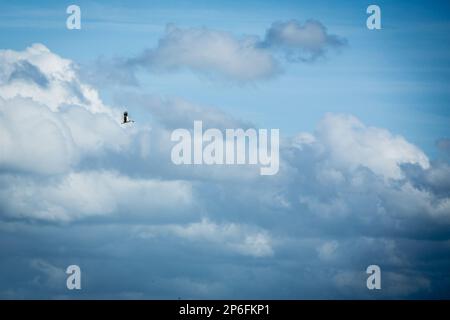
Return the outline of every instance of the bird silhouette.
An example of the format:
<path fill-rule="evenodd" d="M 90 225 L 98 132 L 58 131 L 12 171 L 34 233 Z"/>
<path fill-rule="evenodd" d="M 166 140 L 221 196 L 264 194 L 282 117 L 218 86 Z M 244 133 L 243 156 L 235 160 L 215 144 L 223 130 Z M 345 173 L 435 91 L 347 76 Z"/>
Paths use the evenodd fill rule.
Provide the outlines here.
<path fill-rule="evenodd" d="M 134 123 L 135 121 L 130 119 L 128 115 L 128 113 L 126 110 L 123 114 L 123 120 L 122 124 L 130 123 Z"/>

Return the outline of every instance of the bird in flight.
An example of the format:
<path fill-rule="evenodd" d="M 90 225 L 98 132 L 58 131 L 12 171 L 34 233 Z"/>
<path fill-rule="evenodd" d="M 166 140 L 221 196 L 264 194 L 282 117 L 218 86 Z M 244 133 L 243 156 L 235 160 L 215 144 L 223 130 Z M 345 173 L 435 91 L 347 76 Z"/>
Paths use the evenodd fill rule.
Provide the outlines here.
<path fill-rule="evenodd" d="M 128 115 L 128 113 L 126 110 L 123 114 L 123 120 L 122 124 L 130 123 L 134 123 L 135 121 L 130 119 Z"/>

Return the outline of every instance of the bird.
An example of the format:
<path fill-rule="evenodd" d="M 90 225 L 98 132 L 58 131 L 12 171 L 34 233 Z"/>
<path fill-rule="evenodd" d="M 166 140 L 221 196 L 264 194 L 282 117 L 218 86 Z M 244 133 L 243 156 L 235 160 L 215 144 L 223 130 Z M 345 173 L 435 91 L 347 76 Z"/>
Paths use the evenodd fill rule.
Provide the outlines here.
<path fill-rule="evenodd" d="M 123 114 L 123 120 L 122 124 L 130 123 L 134 123 L 135 121 L 130 119 L 128 115 L 128 113 L 126 110 Z"/>

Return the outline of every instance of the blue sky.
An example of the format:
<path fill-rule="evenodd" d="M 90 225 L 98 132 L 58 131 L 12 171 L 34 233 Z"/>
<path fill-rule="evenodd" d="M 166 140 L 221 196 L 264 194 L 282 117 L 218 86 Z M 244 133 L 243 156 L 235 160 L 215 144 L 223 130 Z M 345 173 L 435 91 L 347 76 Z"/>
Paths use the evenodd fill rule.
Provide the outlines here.
<path fill-rule="evenodd" d="M 36 3 L 23 1 L 20 5 L 3 4 L 1 31 L 4 47 L 19 50 L 35 42 L 42 42 L 55 52 L 80 63 L 91 64 L 99 57 L 131 56 L 156 43 L 167 23 L 190 27 L 205 26 L 209 28 L 228 31 L 237 35 L 248 34 L 262 35 L 273 21 L 288 19 L 305 20 L 311 18 L 320 20 L 332 31 L 348 38 L 350 48 L 320 64 L 286 66 L 284 75 L 274 80 L 245 86 L 206 82 L 192 74 L 143 76 L 143 92 L 181 96 L 192 100 L 230 110 L 243 118 L 252 118 L 259 125 L 267 127 L 281 127 L 290 135 L 302 129 L 311 131 L 324 112 L 351 112 L 370 124 L 386 127 L 407 137 L 431 154 L 436 155 L 435 144 L 436 137 L 448 135 L 449 66 L 448 18 L 445 13 L 448 6 L 447 1 L 439 1 L 432 5 L 424 5 L 422 1 L 394 1 L 378 2 L 383 9 L 383 31 L 371 32 L 365 26 L 367 1 L 353 1 L 349 3 L 329 2 L 309 4 L 296 1 L 269 2 L 171 1 L 134 2 L 132 6 L 120 1 L 104 2 L 78 2 L 82 8 L 83 26 L 82 31 L 69 33 L 63 27 L 65 23 L 60 11 L 65 11 L 66 4 L 59 1 Z M 104 89 L 101 93 L 106 98 L 113 94 Z M 280 91 L 285 99 L 280 100 Z"/>
<path fill-rule="evenodd" d="M 449 296 L 450 191 L 449 143 L 450 133 L 450 32 L 448 1 L 376 1 L 382 12 L 382 30 L 366 29 L 368 1 L 121 1 L 77 1 L 82 13 L 82 30 L 66 30 L 66 1 L 22 1 L 18 4 L 0 0 L 0 87 L 3 155 L 0 159 L 0 228 L 1 232 L 0 297 L 39 298 L 66 297 L 149 298 L 430 298 Z M 264 180 L 248 168 L 176 168 L 170 163 L 168 134 L 176 123 L 191 128 L 195 118 L 217 128 L 249 126 L 280 129 L 282 140 L 280 174 Z M 268 30 L 277 31 L 276 22 L 301 30 L 304 23 L 313 18 L 325 38 L 317 60 L 303 62 L 299 47 L 269 43 Z M 86 283 L 82 292 L 67 292 L 61 285 L 65 276 L 62 268 L 72 263 L 81 265 Z M 365 267 L 376 262 L 386 271 L 386 290 L 376 293 L 365 290 Z M 136 126 L 126 132 L 112 120 L 126 107 L 137 121 Z M 246 40 L 252 44 L 243 52 L 253 57 L 226 55 L 230 47 L 242 45 Z M 221 55 L 238 66 L 231 71 L 222 65 Z M 199 42 L 186 47 L 182 40 L 194 38 Z M 42 153 L 35 146 L 46 140 Z M 205 54 L 206 63 L 194 59 Z M 117 284 L 109 280 L 118 274 Z M 213 51 L 218 43 L 224 50 Z M 46 79 L 46 86 L 35 79 Z"/>

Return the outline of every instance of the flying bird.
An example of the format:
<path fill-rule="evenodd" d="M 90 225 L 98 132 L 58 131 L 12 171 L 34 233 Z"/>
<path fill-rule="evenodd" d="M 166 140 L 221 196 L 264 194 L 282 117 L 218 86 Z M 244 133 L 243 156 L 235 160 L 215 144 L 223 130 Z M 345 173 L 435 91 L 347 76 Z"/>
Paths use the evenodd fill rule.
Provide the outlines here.
<path fill-rule="evenodd" d="M 135 121 L 130 119 L 128 115 L 128 113 L 126 110 L 123 114 L 123 120 L 122 124 L 131 123 L 135 122 Z"/>

